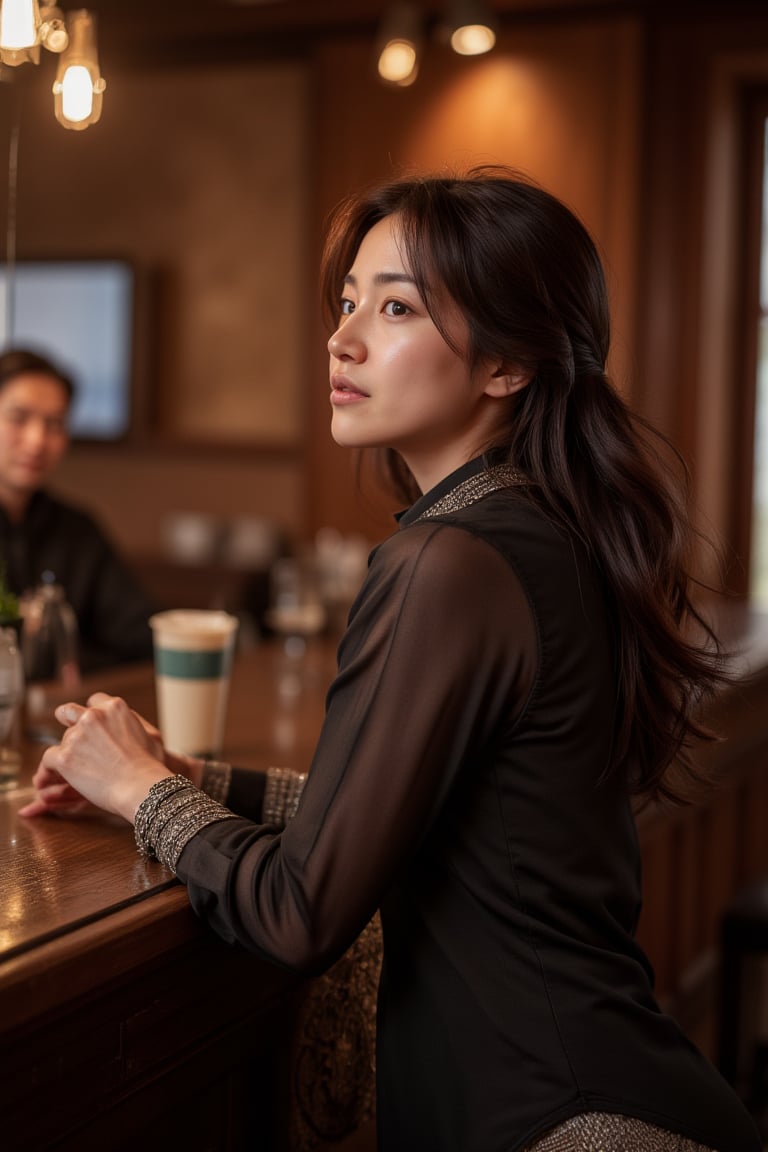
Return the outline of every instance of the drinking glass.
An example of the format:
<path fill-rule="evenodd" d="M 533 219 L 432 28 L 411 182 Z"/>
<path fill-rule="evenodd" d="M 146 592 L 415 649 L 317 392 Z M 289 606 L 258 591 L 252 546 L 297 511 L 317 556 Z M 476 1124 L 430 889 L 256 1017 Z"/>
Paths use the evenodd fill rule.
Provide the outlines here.
<path fill-rule="evenodd" d="M 326 613 L 315 568 L 309 559 L 286 557 L 275 562 L 270 571 L 269 607 L 264 620 L 272 632 L 281 638 L 281 662 L 278 671 L 278 687 L 280 699 L 285 703 L 301 694 L 304 659 L 308 641 L 322 632 L 326 623 Z"/>
<path fill-rule="evenodd" d="M 287 557 L 275 562 L 270 571 L 270 605 L 265 619 L 270 629 L 282 637 L 285 654 L 299 659 L 303 655 L 308 640 L 322 632 L 326 622 L 326 616 L 316 572 L 310 561 Z"/>

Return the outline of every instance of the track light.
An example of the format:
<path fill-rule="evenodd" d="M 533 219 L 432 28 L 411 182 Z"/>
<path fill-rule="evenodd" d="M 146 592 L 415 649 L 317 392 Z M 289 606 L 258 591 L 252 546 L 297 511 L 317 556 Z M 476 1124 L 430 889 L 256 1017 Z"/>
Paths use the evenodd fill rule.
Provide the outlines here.
<path fill-rule="evenodd" d="M 399 2 L 391 6 L 384 16 L 377 40 L 377 67 L 379 75 L 385 82 L 398 86 L 409 86 L 416 78 L 423 31 L 423 22 L 419 6 L 415 3 Z"/>
<path fill-rule="evenodd" d="M 496 33 L 486 6 L 481 0 L 454 0 L 450 7 L 451 46 L 456 53 L 463 55 L 478 55 L 489 51 L 494 47 L 496 40 Z"/>
<path fill-rule="evenodd" d="M 425 20 L 422 7 L 416 0 L 400 0 L 391 4 L 384 14 L 376 39 L 376 57 L 378 74 L 385 83 L 397 86 L 410 86 L 416 79 L 423 38 Z M 450 41 L 451 48 L 458 54 L 467 56 L 483 54 L 491 50 L 496 42 L 495 25 L 483 0 L 447 0 L 447 20 L 436 24 L 436 33 L 443 42 Z"/>

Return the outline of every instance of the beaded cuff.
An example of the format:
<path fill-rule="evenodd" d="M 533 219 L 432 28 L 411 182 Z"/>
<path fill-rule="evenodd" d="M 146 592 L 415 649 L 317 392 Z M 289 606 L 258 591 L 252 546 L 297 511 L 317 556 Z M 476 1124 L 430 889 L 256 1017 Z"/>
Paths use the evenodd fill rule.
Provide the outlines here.
<path fill-rule="evenodd" d="M 213 800 L 221 804 L 226 805 L 229 793 L 232 771 L 232 767 L 229 763 L 212 760 L 204 760 L 202 775 L 201 790 Z"/>
<path fill-rule="evenodd" d="M 230 818 L 236 818 L 234 814 L 196 788 L 186 777 L 177 775 L 164 778 L 153 785 L 149 793 L 137 810 L 135 820 L 135 838 L 139 851 L 160 861 L 175 874 L 178 861 L 184 848 L 196 833 L 211 823 Z"/>
<path fill-rule="evenodd" d="M 296 813 L 308 775 L 286 768 L 272 766 L 268 769 L 263 803 L 262 816 L 264 823 L 273 824 L 283 827 Z"/>
<path fill-rule="evenodd" d="M 639 1152 L 714 1152 L 714 1150 L 691 1139 L 677 1135 L 635 1118 L 611 1113 L 591 1112 L 572 1117 L 526 1147 L 525 1152 L 590 1152 L 594 1149 L 600 1149 L 606 1152 L 622 1152 L 626 1149 L 635 1149 Z"/>

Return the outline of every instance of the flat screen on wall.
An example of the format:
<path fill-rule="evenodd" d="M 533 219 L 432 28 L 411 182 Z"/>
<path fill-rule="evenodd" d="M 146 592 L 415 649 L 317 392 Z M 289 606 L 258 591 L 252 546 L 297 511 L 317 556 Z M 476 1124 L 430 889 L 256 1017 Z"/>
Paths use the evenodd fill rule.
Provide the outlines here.
<path fill-rule="evenodd" d="M 52 359 L 73 378 L 76 391 L 70 422 L 71 436 L 84 439 L 113 440 L 123 437 L 129 429 L 131 412 L 131 365 L 134 285 L 131 265 L 121 260 L 34 261 L 17 261 L 10 271 L 7 265 L 0 265 L 0 347 L 25 347 Z"/>

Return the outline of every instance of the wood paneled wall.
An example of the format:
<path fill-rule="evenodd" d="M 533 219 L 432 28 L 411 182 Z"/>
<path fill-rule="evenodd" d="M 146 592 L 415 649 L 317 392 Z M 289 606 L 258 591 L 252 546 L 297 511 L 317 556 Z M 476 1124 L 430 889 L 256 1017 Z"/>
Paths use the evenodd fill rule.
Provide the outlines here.
<path fill-rule="evenodd" d="M 745 127 L 749 102 L 756 91 L 768 92 L 768 9 L 762 16 L 727 16 L 725 6 L 696 21 L 668 15 L 649 23 L 645 81 L 646 123 L 641 195 L 642 212 L 637 222 L 642 240 L 638 298 L 637 357 L 638 402 L 644 412 L 674 439 L 692 469 L 694 502 L 704 531 L 725 543 L 730 588 L 746 593 L 751 494 L 754 364 L 746 354 L 748 317 L 743 293 L 750 253 L 745 250 L 747 205 L 752 198 L 745 187 Z M 714 567 L 706 575 L 717 582 Z"/>

